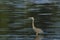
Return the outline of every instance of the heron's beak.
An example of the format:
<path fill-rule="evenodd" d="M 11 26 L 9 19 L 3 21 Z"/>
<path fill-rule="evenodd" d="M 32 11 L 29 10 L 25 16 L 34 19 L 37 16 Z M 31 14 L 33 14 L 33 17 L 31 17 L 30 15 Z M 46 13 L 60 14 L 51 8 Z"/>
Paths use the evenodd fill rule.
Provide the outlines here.
<path fill-rule="evenodd" d="M 30 16 L 28 19 L 32 19 Z"/>

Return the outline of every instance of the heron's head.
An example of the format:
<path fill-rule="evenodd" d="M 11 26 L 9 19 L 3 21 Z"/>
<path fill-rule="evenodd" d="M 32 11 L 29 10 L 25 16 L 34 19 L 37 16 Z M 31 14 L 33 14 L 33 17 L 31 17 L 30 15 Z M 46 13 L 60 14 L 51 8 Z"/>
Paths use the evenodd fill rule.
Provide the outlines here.
<path fill-rule="evenodd" d="M 35 17 L 30 17 L 28 18 L 33 20 L 34 18 Z"/>

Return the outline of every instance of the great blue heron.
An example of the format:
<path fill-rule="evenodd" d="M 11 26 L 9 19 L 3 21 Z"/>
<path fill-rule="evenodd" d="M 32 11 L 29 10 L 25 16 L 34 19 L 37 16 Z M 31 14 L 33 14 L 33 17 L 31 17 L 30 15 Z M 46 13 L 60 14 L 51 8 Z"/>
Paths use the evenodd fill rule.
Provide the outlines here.
<path fill-rule="evenodd" d="M 32 27 L 35 32 L 36 32 L 36 35 L 37 37 L 39 33 L 44 33 L 42 29 L 38 28 L 37 29 L 34 25 L 34 17 L 29 17 L 29 19 L 32 19 Z"/>

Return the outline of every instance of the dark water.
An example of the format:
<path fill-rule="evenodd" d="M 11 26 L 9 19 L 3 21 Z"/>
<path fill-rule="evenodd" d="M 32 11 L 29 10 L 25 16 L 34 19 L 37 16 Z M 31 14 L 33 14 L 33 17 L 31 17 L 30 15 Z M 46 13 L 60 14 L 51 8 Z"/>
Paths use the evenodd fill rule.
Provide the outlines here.
<path fill-rule="evenodd" d="M 25 12 L 27 9 L 26 8 L 27 7 L 24 1 L 22 2 L 22 1 L 17 1 L 17 0 L 15 1 L 15 2 L 14 1 L 12 2 L 12 0 L 11 1 L 6 1 L 4 2 L 2 1 L 2 2 L 4 4 L 4 3 L 7 4 L 9 6 L 10 5 L 11 8 L 13 7 L 15 7 L 15 9 L 10 9 L 14 11 L 10 12 L 9 16 L 10 15 L 8 20 L 11 21 L 8 23 L 9 29 L 8 31 L 10 32 L 7 34 L 6 35 L 0 35 L 0 40 L 60 40 L 60 18 L 51 18 L 57 22 L 53 23 L 53 25 L 51 25 L 47 29 L 43 29 L 44 32 L 44 34 L 42 34 L 41 35 L 39 34 L 39 36 L 36 37 L 35 33 L 32 28 L 31 25 L 27 25 L 28 27 L 25 28 L 24 26 L 25 26 L 26 23 L 28 24 L 28 22 L 31 23 L 31 20 L 28 19 L 24 19 L 25 16 L 27 15 L 25 14 L 26 12 Z M 38 1 L 36 0 L 36 1 L 33 1 L 31 0 L 34 3 L 35 2 L 37 4 L 41 3 L 39 2 L 40 0 L 39 0 Z M 4 10 L 4 15 L 6 11 L 5 10 L 6 8 L 3 9 L 3 8 L 0 10 L 1 11 L 1 10 Z M 34 8 L 31 9 L 29 8 L 31 11 L 33 10 L 35 13 Z M 47 1 L 42 1 L 42 3 L 48 2 L 48 0 Z M 39 15 L 47 15 L 47 14 L 44 13 Z M 35 8 L 39 10 L 39 8 Z M 59 16 L 59 14 L 56 15 Z M 4 19 L 7 20 L 7 19 L 4 18 Z M 14 29 L 16 29 L 15 31 Z M 12 31 L 13 29 L 14 31 Z M 13 6 L 11 7 L 11 6 Z M 50 16 L 48 15 L 48 16 Z M 43 18 L 45 18 L 43 17 Z M 49 19 L 51 19 L 49 18 Z M 46 21 L 48 21 L 46 20 Z M 43 26 L 45 26 L 43 25 Z M 0 29 L 2 31 L 2 30 Z M 17 2 L 16 1 L 17 1 Z M 21 2 L 21 3 L 20 3 Z M 36 6 L 36 5 L 35 5 Z M 45 10 L 44 10 L 45 11 Z M 2 12 L 3 12 L 3 11 Z M 41 16 L 40 16 L 41 17 Z M 3 19 L 3 18 L 2 18 Z M 0 20 L 1 21 L 1 20 Z M 40 25 L 40 24 L 39 24 Z M 16 28 L 17 28 L 17 29 Z M 5 31 L 5 30 L 4 30 Z"/>
<path fill-rule="evenodd" d="M 4 38 L 0 38 L 0 40 L 5 40 L 6 39 L 6 40 L 60 40 L 60 31 L 59 30 L 60 30 L 60 28 L 51 28 L 51 29 L 49 28 L 49 29 L 47 29 L 47 32 L 49 31 L 53 31 L 54 33 L 45 33 L 43 35 L 41 34 L 41 35 L 39 34 L 39 36 L 37 36 L 33 33 L 28 34 L 28 32 L 31 32 L 31 31 L 33 32 L 31 28 L 21 29 L 20 31 L 19 30 L 17 30 L 18 32 L 17 33 L 14 33 L 14 32 L 6 35 L 0 35 L 1 37 L 4 37 Z M 22 33 L 22 32 L 27 34 L 20 34 L 20 35 L 18 35 L 19 32 Z M 21 31 L 23 31 L 21 32 Z"/>

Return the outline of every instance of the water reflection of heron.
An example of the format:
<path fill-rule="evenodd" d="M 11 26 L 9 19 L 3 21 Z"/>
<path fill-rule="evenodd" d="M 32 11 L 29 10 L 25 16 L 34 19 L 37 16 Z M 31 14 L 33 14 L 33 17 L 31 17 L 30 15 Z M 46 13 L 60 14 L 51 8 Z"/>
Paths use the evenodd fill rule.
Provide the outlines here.
<path fill-rule="evenodd" d="M 35 32 L 36 32 L 36 36 L 38 36 L 39 33 L 44 33 L 42 29 L 38 28 L 37 29 L 34 25 L 34 17 L 30 17 L 28 18 L 32 19 L 32 27 Z"/>
<path fill-rule="evenodd" d="M 35 37 L 34 40 L 42 40 L 43 38 L 43 36 L 41 35 L 39 35 Z"/>

